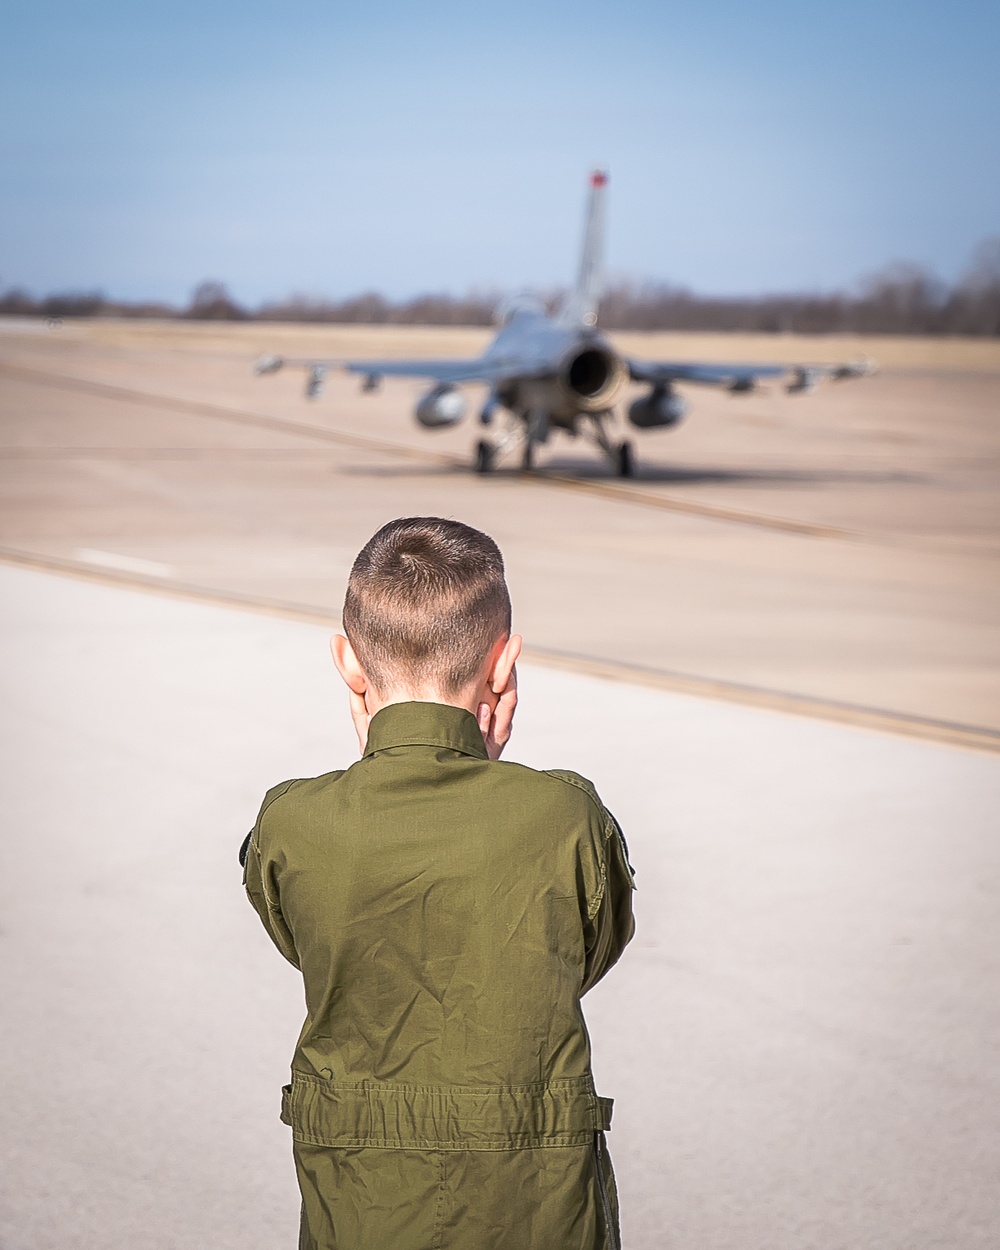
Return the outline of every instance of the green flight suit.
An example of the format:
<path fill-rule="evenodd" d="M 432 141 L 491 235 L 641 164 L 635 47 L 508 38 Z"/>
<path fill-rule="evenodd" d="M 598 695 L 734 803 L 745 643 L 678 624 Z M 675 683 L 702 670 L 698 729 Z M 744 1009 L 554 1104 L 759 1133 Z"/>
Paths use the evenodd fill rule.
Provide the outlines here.
<path fill-rule="evenodd" d="M 571 772 L 539 772 L 513 763 L 489 761 L 475 717 L 453 706 L 413 702 L 387 706 L 372 719 L 365 756 L 349 770 L 281 784 L 268 792 L 245 851 L 245 889 L 275 945 L 303 973 L 307 1012 L 283 1098 L 282 1117 L 293 1129 L 293 1151 L 304 1205 L 299 1246 L 304 1250 L 600 1250 L 617 1245 L 617 1197 L 602 1134 L 610 1125 L 611 1101 L 595 1095 L 580 997 L 614 964 L 632 935 L 632 875 L 620 830 L 589 782 Z"/>

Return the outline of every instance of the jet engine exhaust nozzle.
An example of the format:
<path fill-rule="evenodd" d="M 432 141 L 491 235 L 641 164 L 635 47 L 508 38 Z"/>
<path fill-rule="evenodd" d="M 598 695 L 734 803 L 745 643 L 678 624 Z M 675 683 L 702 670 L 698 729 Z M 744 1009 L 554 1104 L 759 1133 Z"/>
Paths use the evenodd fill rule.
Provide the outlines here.
<path fill-rule="evenodd" d="M 462 420 L 466 410 L 466 402 L 464 396 L 452 387 L 436 387 L 420 399 L 415 410 L 415 418 L 424 428 L 439 428 L 453 426 Z"/>
<path fill-rule="evenodd" d="M 577 409 L 584 412 L 602 412 L 611 406 L 624 384 L 626 375 L 623 364 L 613 352 L 604 347 L 596 346 L 587 346 L 575 352 L 565 360 L 560 378 L 562 388 Z"/>

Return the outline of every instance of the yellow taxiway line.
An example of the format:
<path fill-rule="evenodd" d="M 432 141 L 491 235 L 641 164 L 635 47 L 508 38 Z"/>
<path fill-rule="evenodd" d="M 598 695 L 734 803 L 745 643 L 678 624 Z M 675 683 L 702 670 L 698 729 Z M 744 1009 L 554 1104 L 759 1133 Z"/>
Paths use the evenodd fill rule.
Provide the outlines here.
<path fill-rule="evenodd" d="M 0 373 L 39 385 L 149 405 L 164 409 L 321 441 L 459 469 L 470 469 L 466 459 L 454 453 L 427 451 L 371 436 L 353 434 L 304 422 L 291 421 L 204 402 L 140 391 L 115 385 L 0 362 Z M 864 536 L 835 526 L 751 512 L 677 497 L 614 483 L 591 481 L 543 469 L 519 474 L 517 480 L 571 490 L 620 502 L 696 516 L 718 521 L 813 537 L 840 539 L 856 539 Z"/>
<path fill-rule="evenodd" d="M 986 727 L 947 721 L 712 678 L 546 648 L 528 646 L 523 653 L 526 662 L 609 680 L 743 705 L 974 750 L 1000 754 L 1000 731 Z M 338 628 L 340 621 L 336 613 L 322 607 L 209 588 L 91 565 L 80 561 L 0 547 L 0 562 L 185 599 Z"/>

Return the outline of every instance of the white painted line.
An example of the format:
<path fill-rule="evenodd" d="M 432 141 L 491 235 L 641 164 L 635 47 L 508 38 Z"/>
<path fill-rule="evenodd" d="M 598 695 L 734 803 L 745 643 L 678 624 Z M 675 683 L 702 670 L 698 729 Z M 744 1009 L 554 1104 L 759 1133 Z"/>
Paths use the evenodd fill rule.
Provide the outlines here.
<path fill-rule="evenodd" d="M 75 551 L 75 558 L 85 563 L 150 577 L 168 578 L 173 576 L 174 571 L 171 565 L 118 553 L 102 551 L 88 548 Z"/>
<path fill-rule="evenodd" d="M 36 318 L 0 316 L 0 333 L 21 334 L 44 333 L 49 331 L 44 319 Z"/>

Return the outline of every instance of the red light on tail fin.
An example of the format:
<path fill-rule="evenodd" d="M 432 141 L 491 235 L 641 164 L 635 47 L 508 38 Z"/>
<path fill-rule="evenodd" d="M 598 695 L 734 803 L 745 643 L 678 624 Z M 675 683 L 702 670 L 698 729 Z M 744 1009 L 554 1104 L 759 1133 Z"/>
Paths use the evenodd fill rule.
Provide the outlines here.
<path fill-rule="evenodd" d="M 593 188 L 597 188 L 605 186 L 608 181 L 608 175 L 605 171 L 597 170 L 591 176 L 590 183 Z"/>

